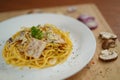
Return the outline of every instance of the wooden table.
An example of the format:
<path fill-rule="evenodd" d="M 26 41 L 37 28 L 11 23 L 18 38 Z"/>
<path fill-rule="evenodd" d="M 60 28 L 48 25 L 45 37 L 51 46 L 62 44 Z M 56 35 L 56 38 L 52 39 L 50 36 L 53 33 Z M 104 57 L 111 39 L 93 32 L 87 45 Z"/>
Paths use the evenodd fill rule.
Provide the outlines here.
<path fill-rule="evenodd" d="M 110 26 L 106 23 L 105 19 L 104 18 L 94 4 L 77 5 L 74 5 L 80 9 L 76 12 L 72 14 L 67 13 L 67 15 L 71 16 L 75 18 L 81 13 L 85 13 L 85 12 L 95 17 L 99 24 L 99 27 L 95 30 L 93 32 L 96 38 L 97 44 L 97 46 L 95 54 L 93 58 L 89 63 L 83 70 L 72 76 L 66 79 L 67 80 L 114 80 L 112 79 L 116 80 L 120 80 L 120 75 L 119 77 L 120 71 L 120 44 L 118 40 L 117 41 L 117 47 L 115 48 L 118 52 L 119 55 L 117 60 L 112 62 L 106 63 L 103 62 L 98 59 L 99 54 L 101 50 L 101 44 L 98 38 L 99 32 L 104 31 L 112 32 L 113 29 L 113 31 L 117 34 L 119 41 L 120 39 L 120 35 L 119 37 L 120 31 L 119 33 L 120 28 L 120 26 L 119 28 L 120 23 L 116 22 L 119 20 L 120 22 L 119 16 L 119 12 L 120 12 L 118 8 L 119 6 L 120 8 L 119 4 L 117 8 L 117 5 L 116 8 L 112 8 L 115 6 L 114 2 L 111 8 L 109 8 L 111 3 L 112 3 L 112 2 L 108 4 L 108 6 L 109 7 L 105 7 L 105 5 L 104 3 L 103 8 L 102 8 L 99 9 L 101 9 L 101 10 L 105 17 L 106 18 L 110 19 L 110 21 L 108 20 L 111 26 Z M 25 10 L 21 11 L 5 12 L 1 12 L 0 15 L 0 21 L 7 19 L 11 17 L 16 16 L 21 14 L 25 14 L 30 11 L 28 10 Z M 59 7 L 47 8 L 41 9 L 45 12 L 56 12 L 59 8 L 60 12 L 61 12 L 66 14 L 65 10 L 66 10 L 68 6 L 62 6 L 64 7 Z M 12 7 L 10 8 L 6 8 L 3 10 L 2 8 L 1 11 L 3 11 L 9 9 L 9 10 L 13 10 L 16 8 Z M 24 7 L 19 7 L 16 9 L 21 9 Z M 112 10 L 112 9 L 116 11 L 116 12 L 113 13 Z M 107 8 L 106 9 L 105 11 L 104 9 L 103 9 L 104 7 Z M 103 7 L 101 6 L 103 5 L 101 4 L 100 3 L 99 8 L 100 6 Z M 113 14 L 117 14 L 115 15 L 111 15 Z M 112 28 L 112 29 L 111 31 L 110 27 Z M 118 4 L 117 1 L 116 4 Z M 25 7 L 26 9 L 28 8 L 26 7 Z M 110 9 L 111 10 L 107 10 L 108 9 Z M 116 25 L 114 26 L 111 25 Z M 53 4 L 55 4 L 54 2 Z M 48 6 L 50 6 L 49 4 Z"/>

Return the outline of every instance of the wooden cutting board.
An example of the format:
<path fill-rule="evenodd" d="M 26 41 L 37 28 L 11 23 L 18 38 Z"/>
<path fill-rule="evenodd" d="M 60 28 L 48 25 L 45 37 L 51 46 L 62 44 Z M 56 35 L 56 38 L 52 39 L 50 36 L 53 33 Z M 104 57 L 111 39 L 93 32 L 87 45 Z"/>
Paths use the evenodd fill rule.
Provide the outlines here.
<path fill-rule="evenodd" d="M 119 56 L 118 56 L 117 60 L 110 62 L 103 62 L 98 59 L 99 54 L 102 49 L 101 48 L 101 42 L 98 38 L 99 33 L 103 31 L 105 31 L 113 33 L 109 26 L 101 14 L 97 7 L 93 4 L 85 4 L 83 5 L 74 5 L 77 9 L 77 11 L 73 12 L 67 12 L 67 10 L 69 6 L 57 7 L 50 8 L 38 9 L 26 10 L 20 11 L 16 11 L 0 13 L 0 21 L 6 20 L 6 19 L 20 15 L 31 13 L 38 12 L 38 13 L 47 12 L 53 13 L 66 15 L 76 18 L 81 14 L 87 14 L 95 17 L 95 18 L 99 25 L 98 28 L 92 31 L 93 32 L 96 39 L 97 45 L 95 54 L 93 58 L 86 67 L 74 75 L 66 79 L 67 80 L 120 80 L 120 44 L 118 40 L 117 41 L 117 47 L 113 49 L 117 51 Z"/>

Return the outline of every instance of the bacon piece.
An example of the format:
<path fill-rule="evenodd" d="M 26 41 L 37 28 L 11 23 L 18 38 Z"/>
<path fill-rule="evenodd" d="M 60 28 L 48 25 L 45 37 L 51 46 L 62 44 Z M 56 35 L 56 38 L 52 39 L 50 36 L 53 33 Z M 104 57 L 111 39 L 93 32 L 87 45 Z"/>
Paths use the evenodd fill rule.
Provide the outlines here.
<path fill-rule="evenodd" d="M 29 43 L 27 48 L 26 51 L 26 55 L 29 56 L 36 58 L 39 58 L 42 53 L 42 52 L 45 48 L 46 46 L 46 42 L 40 41 L 42 40 L 38 40 L 34 38 L 33 38 L 31 42 Z"/>

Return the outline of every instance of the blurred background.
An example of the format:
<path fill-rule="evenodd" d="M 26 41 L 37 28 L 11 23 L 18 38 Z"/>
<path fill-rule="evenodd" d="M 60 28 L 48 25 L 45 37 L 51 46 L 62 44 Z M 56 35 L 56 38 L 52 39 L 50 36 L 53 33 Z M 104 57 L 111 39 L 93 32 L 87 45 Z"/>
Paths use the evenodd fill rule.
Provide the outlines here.
<path fill-rule="evenodd" d="M 106 11 L 110 12 L 108 11 L 118 10 L 119 12 L 120 8 L 120 0 L 0 0 L 0 12 L 6 11 L 17 10 L 25 9 L 36 8 L 40 8 L 51 7 L 58 6 L 71 5 L 82 4 L 89 3 L 93 3 L 97 5 L 101 11 Z"/>
<path fill-rule="evenodd" d="M 45 8 L 59 6 L 65 6 L 72 5 L 83 4 L 92 3 L 96 4 L 99 9 L 107 21 L 110 25 L 111 26 L 116 26 L 114 27 L 120 26 L 119 22 L 120 20 L 120 0 L 0 0 L 0 12 L 12 11 L 19 10 L 33 9 L 36 8 Z M 112 28 L 115 29 L 117 28 Z"/>

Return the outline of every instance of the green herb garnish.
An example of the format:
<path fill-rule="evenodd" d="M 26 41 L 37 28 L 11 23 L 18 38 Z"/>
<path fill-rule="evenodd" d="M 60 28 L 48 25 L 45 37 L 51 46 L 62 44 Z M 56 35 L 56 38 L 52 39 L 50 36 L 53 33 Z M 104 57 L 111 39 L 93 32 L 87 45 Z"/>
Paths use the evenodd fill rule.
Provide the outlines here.
<path fill-rule="evenodd" d="M 42 39 L 43 37 L 43 32 L 37 27 L 33 26 L 32 28 L 31 26 L 31 36 L 37 39 Z"/>

